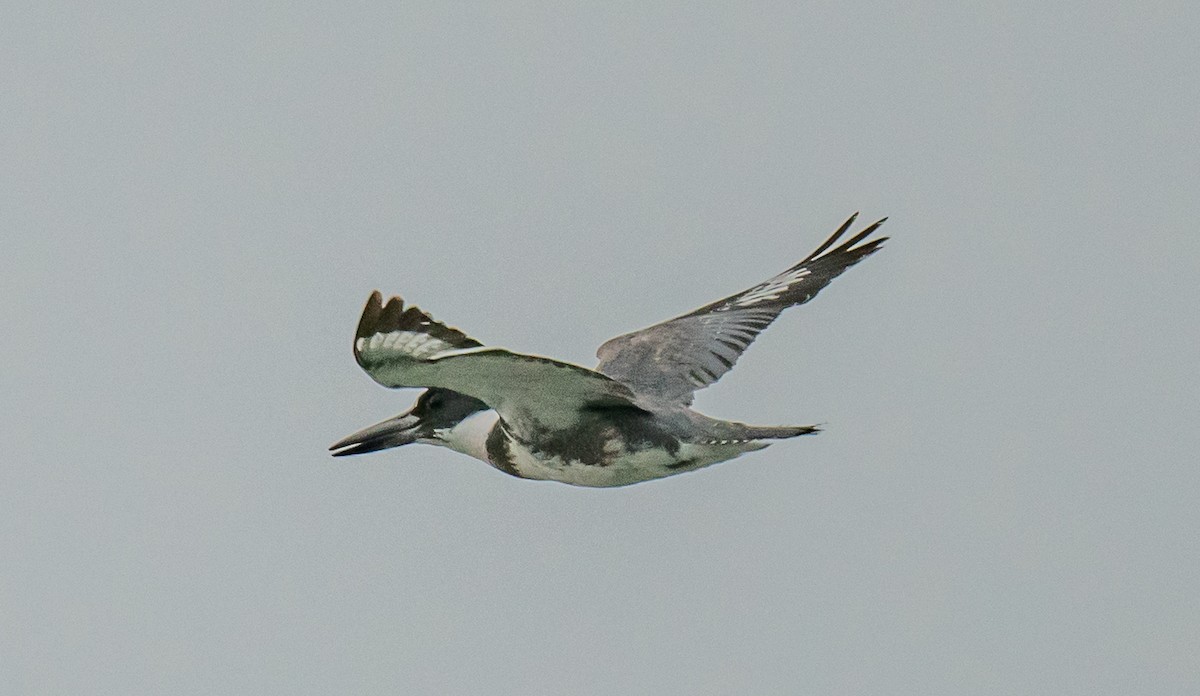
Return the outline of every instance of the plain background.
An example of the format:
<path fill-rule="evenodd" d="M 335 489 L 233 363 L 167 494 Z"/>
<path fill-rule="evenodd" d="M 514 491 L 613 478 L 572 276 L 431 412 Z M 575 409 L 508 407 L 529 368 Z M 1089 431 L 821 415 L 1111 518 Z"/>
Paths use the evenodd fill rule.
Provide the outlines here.
<path fill-rule="evenodd" d="M 1200 94 L 1195 3 L 427 3 L 112 2 L 10 6 L 0 26 L 2 104 L 0 456 L 0 692 L 7 694 L 797 694 L 1176 694 L 1200 691 L 1200 309 Z M 888 246 L 774 325 L 697 405 L 713 415 L 760 423 L 825 423 L 826 431 L 690 475 L 609 491 L 516 480 L 454 453 L 424 446 L 335 461 L 325 447 L 351 431 L 406 409 L 416 393 L 382 390 L 353 364 L 349 339 L 369 291 L 396 292 L 486 342 L 589 364 L 600 342 L 752 285 L 804 256 L 855 209 L 868 221 L 887 215 Z"/>

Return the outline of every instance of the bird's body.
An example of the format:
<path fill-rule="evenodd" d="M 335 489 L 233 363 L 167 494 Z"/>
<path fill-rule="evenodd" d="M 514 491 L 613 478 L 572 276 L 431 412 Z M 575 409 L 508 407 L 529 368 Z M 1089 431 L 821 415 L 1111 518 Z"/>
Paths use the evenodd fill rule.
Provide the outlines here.
<path fill-rule="evenodd" d="M 579 486 L 598 487 L 621 486 L 694 470 L 766 447 L 766 442 L 747 439 L 695 439 L 672 433 L 654 423 L 653 415 L 628 418 L 596 414 L 558 441 L 553 439 L 537 443 L 526 442 L 508 431 L 495 410 L 485 410 L 472 415 L 435 435 L 438 444 L 473 457 L 520 478 L 557 481 Z"/>
<path fill-rule="evenodd" d="M 378 291 L 370 297 L 355 338 L 355 358 L 374 379 L 388 387 L 428 387 L 411 411 L 349 436 L 332 447 L 336 456 L 362 453 L 417 442 L 440 445 L 467 454 L 513 476 L 593 487 L 621 486 L 699 469 L 767 446 L 773 440 L 817 432 L 816 426 L 754 426 L 711 418 L 691 409 L 692 392 L 713 382 L 730 369 L 751 341 L 786 308 L 806 301 L 847 268 L 879 248 L 885 237 L 863 242 L 883 220 L 830 250 L 852 222 L 854 216 L 806 260 L 760 285 L 667 322 L 609 340 L 597 351 L 601 361 L 596 370 L 549 359 L 485 346 L 393 297 L 385 306 Z"/>

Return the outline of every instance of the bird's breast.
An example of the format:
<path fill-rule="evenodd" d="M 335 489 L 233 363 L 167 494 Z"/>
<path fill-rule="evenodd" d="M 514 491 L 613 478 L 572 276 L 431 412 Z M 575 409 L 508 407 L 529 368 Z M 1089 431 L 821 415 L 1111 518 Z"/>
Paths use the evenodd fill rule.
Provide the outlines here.
<path fill-rule="evenodd" d="M 748 443 L 723 445 L 676 443 L 671 447 L 654 444 L 638 445 L 616 436 L 591 443 L 591 448 L 585 451 L 574 448 L 563 450 L 523 442 L 504 431 L 499 423 L 488 441 L 488 459 L 494 467 L 520 478 L 555 481 L 585 487 L 617 487 L 691 471 L 735 457 L 742 453 L 762 446 Z"/>

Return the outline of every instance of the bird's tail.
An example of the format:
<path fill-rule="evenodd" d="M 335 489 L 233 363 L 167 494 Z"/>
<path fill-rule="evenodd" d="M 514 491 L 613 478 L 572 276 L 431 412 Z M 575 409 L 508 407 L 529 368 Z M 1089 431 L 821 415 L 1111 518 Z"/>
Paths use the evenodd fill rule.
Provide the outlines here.
<path fill-rule="evenodd" d="M 783 439 L 812 434 L 820 432 L 821 428 L 815 425 L 805 425 L 803 426 L 746 426 L 745 437 L 752 439 Z"/>
<path fill-rule="evenodd" d="M 710 425 L 706 433 L 708 441 L 721 442 L 725 441 L 744 442 L 762 440 L 785 439 L 803 435 L 814 434 L 820 431 L 820 427 L 815 425 L 793 426 L 756 426 L 730 421 L 717 421 Z"/>

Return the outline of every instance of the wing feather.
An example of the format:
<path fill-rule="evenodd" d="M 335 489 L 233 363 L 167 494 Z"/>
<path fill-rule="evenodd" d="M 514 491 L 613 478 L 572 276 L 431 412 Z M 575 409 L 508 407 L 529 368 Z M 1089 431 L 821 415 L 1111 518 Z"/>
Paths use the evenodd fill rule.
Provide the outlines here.
<path fill-rule="evenodd" d="M 368 300 L 356 333 L 354 348 L 356 360 L 375 381 L 387 387 L 440 387 L 476 397 L 494 409 L 518 435 L 568 428 L 575 423 L 581 410 L 598 407 L 622 406 L 638 408 L 630 388 L 598 372 L 573 364 L 483 345 L 458 330 L 436 321 L 416 307 L 404 308 L 403 301 L 395 296 L 383 306 L 381 294 L 375 291 Z"/>
<path fill-rule="evenodd" d="M 809 301 L 834 278 L 880 248 L 886 237 L 865 241 L 886 219 L 879 220 L 839 245 L 839 241 L 857 218 L 856 212 L 810 255 L 796 265 L 760 284 L 681 316 L 607 341 L 597 351 L 598 371 L 628 385 L 639 393 L 650 393 L 663 400 L 690 404 L 695 390 L 708 386 L 729 371 L 755 338 L 787 308 Z"/>

